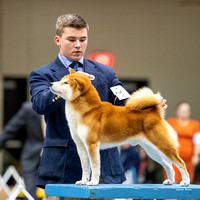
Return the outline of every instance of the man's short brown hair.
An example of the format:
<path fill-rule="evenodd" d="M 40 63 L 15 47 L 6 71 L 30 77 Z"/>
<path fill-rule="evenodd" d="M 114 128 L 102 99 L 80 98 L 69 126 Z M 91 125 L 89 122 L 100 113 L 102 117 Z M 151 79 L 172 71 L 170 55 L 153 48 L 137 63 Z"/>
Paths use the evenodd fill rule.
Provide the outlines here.
<path fill-rule="evenodd" d="M 87 30 L 89 30 L 89 26 L 87 22 L 80 16 L 76 14 L 64 14 L 66 15 L 62 15 L 57 18 L 56 27 L 56 35 L 61 36 L 64 31 L 62 30 L 66 27 L 70 27 L 79 29 L 83 28 L 87 28 Z"/>

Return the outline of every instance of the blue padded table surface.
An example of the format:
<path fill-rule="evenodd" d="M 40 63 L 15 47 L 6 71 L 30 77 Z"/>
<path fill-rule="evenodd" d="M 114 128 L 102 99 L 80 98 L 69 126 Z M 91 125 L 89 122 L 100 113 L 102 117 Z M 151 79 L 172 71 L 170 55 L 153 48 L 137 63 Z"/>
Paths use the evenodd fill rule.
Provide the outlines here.
<path fill-rule="evenodd" d="M 48 184 L 45 188 L 45 194 L 48 195 L 63 197 L 86 198 L 98 199 L 99 198 L 122 198 L 145 199 L 200 199 L 200 185 L 192 185 L 192 184 L 187 187 L 182 187 L 177 184 L 173 185 L 151 184 L 130 184 L 132 185 L 126 184 L 100 184 L 96 186 L 77 186 L 73 184 Z"/>

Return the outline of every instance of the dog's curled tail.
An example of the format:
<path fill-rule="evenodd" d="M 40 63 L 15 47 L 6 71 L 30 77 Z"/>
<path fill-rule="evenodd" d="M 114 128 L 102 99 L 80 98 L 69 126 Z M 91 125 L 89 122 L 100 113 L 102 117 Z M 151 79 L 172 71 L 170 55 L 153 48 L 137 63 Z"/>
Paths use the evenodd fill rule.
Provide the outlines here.
<path fill-rule="evenodd" d="M 148 108 L 153 107 L 159 104 L 161 100 L 162 97 L 161 96 L 159 93 L 155 94 L 152 91 L 152 90 L 146 87 L 143 87 L 132 94 L 130 98 L 128 99 L 126 103 L 126 107 L 128 107 L 132 110 L 143 110 Z"/>

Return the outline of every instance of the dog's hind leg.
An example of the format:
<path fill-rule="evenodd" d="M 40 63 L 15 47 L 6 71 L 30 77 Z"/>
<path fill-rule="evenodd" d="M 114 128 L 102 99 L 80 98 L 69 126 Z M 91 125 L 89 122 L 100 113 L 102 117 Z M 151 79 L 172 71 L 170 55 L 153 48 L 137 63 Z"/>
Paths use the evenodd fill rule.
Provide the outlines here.
<path fill-rule="evenodd" d="M 146 150 L 146 151 L 149 156 L 154 160 L 163 166 L 167 173 L 168 179 L 163 182 L 163 184 L 172 184 L 175 182 L 174 178 L 174 174 L 175 176 L 174 170 L 171 164 L 173 163 L 179 170 L 182 176 L 182 180 L 180 184 L 182 186 L 186 186 L 190 184 L 189 174 L 188 173 L 185 164 L 181 158 L 179 156 L 176 150 L 171 145 L 170 154 L 166 152 L 166 153 L 160 150 L 154 145 L 151 142 L 147 141 L 140 145 Z M 163 149 L 168 149 L 169 147 L 164 145 L 166 145 L 167 144 L 163 144 Z"/>
<path fill-rule="evenodd" d="M 174 180 L 175 174 L 175 173 L 170 160 L 168 160 L 166 156 L 154 145 L 148 141 L 143 139 L 142 142 L 139 143 L 139 145 L 141 145 L 149 156 L 151 158 L 155 161 L 161 165 L 162 165 L 166 172 L 168 177 L 168 179 L 163 182 L 163 184 L 168 185 L 172 185 L 174 183 L 175 179 Z"/>
<path fill-rule="evenodd" d="M 168 160 L 167 162 L 164 158 L 162 163 L 160 163 L 164 168 L 167 174 L 168 179 L 167 179 L 162 183 L 165 185 L 172 185 L 175 181 L 175 173 L 171 163 L 170 164 Z"/>
<path fill-rule="evenodd" d="M 186 166 L 184 162 L 180 157 L 178 154 L 176 156 L 175 154 L 172 160 L 173 164 L 178 168 L 180 172 L 182 177 L 182 181 L 180 183 L 181 186 L 188 186 L 190 184 L 190 180 L 189 175 L 187 171 Z"/>

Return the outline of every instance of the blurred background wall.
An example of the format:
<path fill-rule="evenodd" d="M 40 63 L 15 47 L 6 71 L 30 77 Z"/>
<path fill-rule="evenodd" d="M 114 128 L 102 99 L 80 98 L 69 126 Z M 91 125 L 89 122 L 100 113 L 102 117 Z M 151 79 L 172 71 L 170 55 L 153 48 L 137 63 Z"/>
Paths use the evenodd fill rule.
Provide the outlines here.
<path fill-rule="evenodd" d="M 200 1 L 196 0 L 72 0 L 0 0 L 1 9 L 0 10 L 1 21 L 0 26 L 0 67 L 2 77 L 27 78 L 31 70 L 53 61 L 58 53 L 58 49 L 53 40 L 55 33 L 55 25 L 57 17 L 66 13 L 77 13 L 84 17 L 90 26 L 89 37 L 89 44 L 86 55 L 87 58 L 92 53 L 98 51 L 109 52 L 114 55 L 114 65 L 113 69 L 119 78 L 143 80 L 148 80 L 150 86 L 155 92 L 159 91 L 168 101 L 167 117 L 174 115 L 175 106 L 179 101 L 186 100 L 192 104 L 192 114 L 193 118 L 200 120 L 200 35 Z"/>

